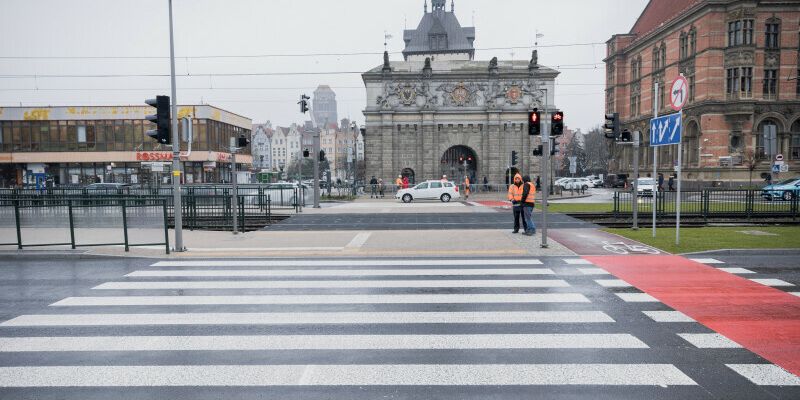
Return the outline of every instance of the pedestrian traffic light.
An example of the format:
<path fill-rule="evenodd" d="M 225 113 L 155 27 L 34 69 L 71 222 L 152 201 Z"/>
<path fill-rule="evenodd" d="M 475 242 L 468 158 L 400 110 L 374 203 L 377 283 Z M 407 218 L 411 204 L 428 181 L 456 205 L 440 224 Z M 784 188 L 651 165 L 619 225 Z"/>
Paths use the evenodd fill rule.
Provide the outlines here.
<path fill-rule="evenodd" d="M 618 140 L 620 133 L 619 113 L 612 113 L 610 114 L 606 114 L 605 117 L 604 131 L 605 137 L 609 139 Z"/>
<path fill-rule="evenodd" d="M 159 95 L 154 99 L 147 99 L 144 103 L 156 108 L 156 114 L 146 116 L 145 119 L 155 124 L 157 129 L 146 131 L 146 135 L 154 139 L 161 144 L 171 144 L 170 113 L 170 100 L 169 96 L 163 96 Z"/>
<path fill-rule="evenodd" d="M 627 128 L 620 133 L 619 140 L 621 142 L 631 142 L 632 140 L 632 134 Z"/>
<path fill-rule="evenodd" d="M 319 153 L 319 161 L 321 162 L 325 160 L 326 155 L 324 150 L 320 150 Z"/>
<path fill-rule="evenodd" d="M 308 104 L 308 100 L 310 100 L 310 97 L 309 97 L 304 94 L 302 95 L 301 96 L 300 100 L 298 103 L 300 106 L 300 110 L 302 114 L 304 114 L 309 111 Z"/>
<path fill-rule="evenodd" d="M 538 145 L 538 147 L 534 149 L 533 150 L 533 156 L 542 156 L 543 154 L 543 145 Z"/>
<path fill-rule="evenodd" d="M 553 156 L 557 153 L 559 152 L 558 146 L 559 144 L 557 138 L 553 138 L 552 141 L 550 151 L 550 155 Z"/>
<path fill-rule="evenodd" d="M 564 126 L 564 113 L 560 111 L 552 113 L 551 122 L 551 136 L 559 136 L 563 134 Z"/>
<path fill-rule="evenodd" d="M 529 129 L 529 135 L 541 135 L 541 117 L 540 112 L 535 107 L 534 110 L 529 113 L 529 119 L 528 123 Z"/>
<path fill-rule="evenodd" d="M 516 151 L 512 151 L 511 154 L 511 164 L 512 166 L 516 166 L 518 161 L 517 154 L 517 152 Z"/>
<path fill-rule="evenodd" d="M 244 136 L 245 135 L 240 135 L 237 139 L 237 147 L 242 148 L 243 148 L 247 147 L 250 143 L 250 139 Z"/>
<path fill-rule="evenodd" d="M 303 152 L 303 156 L 304 158 L 308 158 L 310 155 L 310 151 L 308 149 L 304 149 Z"/>

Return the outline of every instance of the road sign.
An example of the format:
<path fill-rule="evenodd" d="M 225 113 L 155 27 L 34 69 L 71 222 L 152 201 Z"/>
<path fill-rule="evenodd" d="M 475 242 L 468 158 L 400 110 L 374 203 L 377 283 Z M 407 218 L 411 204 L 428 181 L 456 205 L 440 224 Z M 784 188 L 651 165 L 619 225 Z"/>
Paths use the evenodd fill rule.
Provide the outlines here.
<path fill-rule="evenodd" d="M 577 157 L 572 156 L 574 157 L 568 157 L 570 164 L 569 168 L 570 174 L 575 174 L 577 171 L 577 161 L 576 163 Z"/>
<path fill-rule="evenodd" d="M 780 165 L 780 171 L 781 173 L 785 173 L 789 171 L 789 165 L 787 164 L 782 164 L 784 165 Z"/>
<path fill-rule="evenodd" d="M 654 147 L 668 145 L 677 144 L 681 142 L 682 126 L 682 120 L 681 113 L 676 113 L 656 118 L 650 120 L 650 147 Z"/>
<path fill-rule="evenodd" d="M 775 164 L 772 167 L 772 173 L 780 173 L 781 171 L 781 165 Z"/>
<path fill-rule="evenodd" d="M 688 100 L 689 95 L 688 90 L 688 83 L 685 77 L 680 76 L 674 80 L 670 92 L 670 100 L 672 109 L 676 111 L 680 111 Z"/>
<path fill-rule="evenodd" d="M 777 162 L 781 162 L 784 161 L 784 156 L 781 154 L 777 154 L 774 156 L 774 160 Z"/>

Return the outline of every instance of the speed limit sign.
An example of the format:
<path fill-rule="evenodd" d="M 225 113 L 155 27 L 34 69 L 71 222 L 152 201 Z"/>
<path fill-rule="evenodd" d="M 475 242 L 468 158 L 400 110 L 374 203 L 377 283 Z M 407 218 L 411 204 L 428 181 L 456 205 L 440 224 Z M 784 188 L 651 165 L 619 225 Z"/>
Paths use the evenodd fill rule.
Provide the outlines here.
<path fill-rule="evenodd" d="M 673 83 L 669 94 L 670 96 L 671 106 L 673 110 L 677 111 L 681 110 L 688 100 L 689 94 L 688 82 L 685 77 L 681 75 L 675 79 Z"/>

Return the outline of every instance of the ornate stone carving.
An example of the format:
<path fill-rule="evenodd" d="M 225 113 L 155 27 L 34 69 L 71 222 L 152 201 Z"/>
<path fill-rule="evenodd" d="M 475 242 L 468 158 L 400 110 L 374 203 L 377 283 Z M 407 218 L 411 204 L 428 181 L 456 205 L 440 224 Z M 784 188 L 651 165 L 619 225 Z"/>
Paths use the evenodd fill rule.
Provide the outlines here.
<path fill-rule="evenodd" d="M 426 82 L 415 83 L 413 82 L 390 82 L 384 85 L 384 94 L 377 97 L 376 104 L 385 110 L 400 106 L 410 107 L 419 106 L 425 108 L 431 108 L 437 102 L 437 97 L 430 92 L 430 85 Z"/>
<path fill-rule="evenodd" d="M 728 67 L 749 66 L 753 66 L 755 57 L 754 49 L 750 48 L 733 48 L 725 50 L 725 66 Z"/>
<path fill-rule="evenodd" d="M 771 51 L 767 50 L 765 53 L 764 67 L 769 68 L 778 68 L 780 65 L 780 51 Z"/>
<path fill-rule="evenodd" d="M 443 96 L 443 106 L 450 106 L 462 107 L 466 106 L 476 106 L 478 97 L 477 95 L 480 90 L 483 90 L 483 86 L 472 82 L 466 84 L 462 81 L 457 84 L 445 83 L 437 87 L 437 91 L 446 93 Z"/>

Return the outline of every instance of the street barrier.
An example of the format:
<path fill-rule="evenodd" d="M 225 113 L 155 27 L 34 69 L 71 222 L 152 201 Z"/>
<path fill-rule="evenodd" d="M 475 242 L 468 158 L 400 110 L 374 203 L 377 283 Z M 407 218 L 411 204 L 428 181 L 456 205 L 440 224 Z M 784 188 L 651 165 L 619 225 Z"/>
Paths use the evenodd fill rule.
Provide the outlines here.
<path fill-rule="evenodd" d="M 769 200 L 762 198 L 760 190 L 740 190 L 707 189 L 681 192 L 681 215 L 703 218 L 737 218 L 790 217 L 795 221 L 800 215 L 798 211 L 800 196 L 794 195 L 789 201 L 777 200 Z M 676 216 L 677 192 L 667 191 L 658 191 L 654 196 L 649 192 L 645 195 L 640 194 L 636 196 L 632 191 L 616 191 L 613 198 L 614 205 L 613 210 L 614 217 L 627 216 L 632 213 L 632 205 L 635 198 L 638 203 L 639 217 L 646 217 L 651 214 L 655 205 L 657 218 L 662 217 L 672 217 Z"/>

